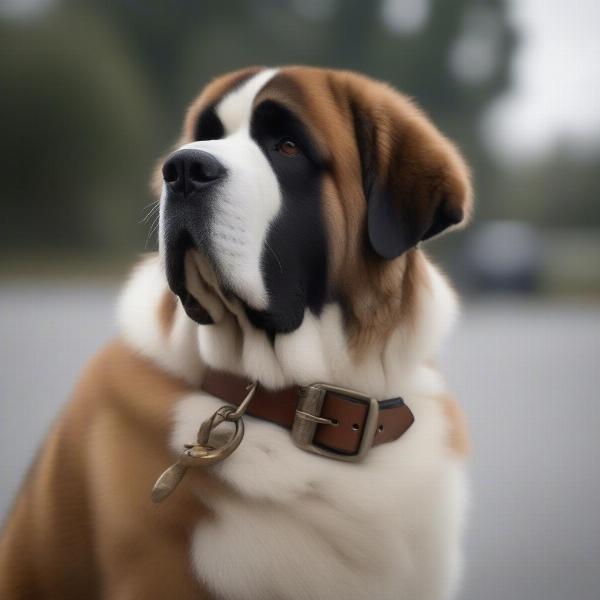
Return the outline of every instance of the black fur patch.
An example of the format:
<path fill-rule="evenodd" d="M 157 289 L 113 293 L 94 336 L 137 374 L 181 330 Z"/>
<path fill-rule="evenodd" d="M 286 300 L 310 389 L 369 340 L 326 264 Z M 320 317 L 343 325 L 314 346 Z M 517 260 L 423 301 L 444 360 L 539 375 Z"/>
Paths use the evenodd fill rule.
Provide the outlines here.
<path fill-rule="evenodd" d="M 196 122 L 193 135 L 193 140 L 197 141 L 217 139 L 221 139 L 225 133 L 223 125 L 216 113 L 215 109 L 215 105 L 211 105 L 200 114 Z"/>
<path fill-rule="evenodd" d="M 323 171 L 328 167 L 301 120 L 291 111 L 277 102 L 265 100 L 255 108 L 251 124 L 251 135 L 260 146 L 276 174 L 282 195 L 282 209 L 270 227 L 262 257 L 262 269 L 270 301 L 267 311 L 258 311 L 247 308 L 248 317 L 255 326 L 271 333 L 294 331 L 302 322 L 306 308 L 318 316 L 327 298 L 327 276 L 328 264 L 326 232 L 323 220 L 321 196 Z M 291 139 L 302 150 L 299 154 L 291 157 L 281 154 L 276 148 L 282 139 Z"/>
<path fill-rule="evenodd" d="M 251 67 L 240 72 L 223 95 L 202 111 L 197 118 L 193 131 L 193 141 L 200 141 L 216 139 L 221 139 L 225 134 L 224 127 L 216 113 L 215 108 L 227 95 L 241 86 L 252 77 L 262 70 L 260 67 Z"/>

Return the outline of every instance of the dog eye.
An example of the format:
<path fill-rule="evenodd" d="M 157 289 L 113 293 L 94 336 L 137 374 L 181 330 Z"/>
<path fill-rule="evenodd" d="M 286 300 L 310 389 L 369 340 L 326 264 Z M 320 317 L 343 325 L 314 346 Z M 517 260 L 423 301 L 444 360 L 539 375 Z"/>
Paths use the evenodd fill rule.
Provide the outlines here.
<path fill-rule="evenodd" d="M 289 157 L 293 157 L 299 155 L 301 151 L 298 145 L 294 141 L 289 138 L 284 138 L 278 142 L 275 148 L 279 153 L 285 156 Z"/>

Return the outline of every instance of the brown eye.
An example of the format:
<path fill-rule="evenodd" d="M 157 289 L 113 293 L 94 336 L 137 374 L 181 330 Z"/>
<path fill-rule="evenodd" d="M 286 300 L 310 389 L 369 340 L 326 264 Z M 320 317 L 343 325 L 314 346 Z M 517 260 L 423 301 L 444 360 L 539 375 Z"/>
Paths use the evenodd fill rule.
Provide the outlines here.
<path fill-rule="evenodd" d="M 276 149 L 279 153 L 289 157 L 294 157 L 300 154 L 300 150 L 297 144 L 290 139 L 284 138 L 277 144 Z"/>

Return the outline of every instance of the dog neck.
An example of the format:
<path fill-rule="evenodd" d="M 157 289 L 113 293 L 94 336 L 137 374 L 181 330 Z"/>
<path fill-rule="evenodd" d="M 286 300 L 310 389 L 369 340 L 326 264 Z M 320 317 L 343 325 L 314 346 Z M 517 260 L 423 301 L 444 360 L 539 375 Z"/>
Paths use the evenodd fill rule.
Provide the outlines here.
<path fill-rule="evenodd" d="M 270 336 L 254 327 L 237 312 L 223 311 L 214 325 L 199 326 L 188 318 L 178 301 L 169 291 L 160 259 L 154 254 L 138 265 L 123 292 L 119 304 L 119 319 L 121 332 L 127 343 L 137 351 L 156 362 L 170 373 L 181 377 L 194 386 L 200 384 L 205 366 L 241 375 L 274 389 L 296 384 L 305 385 L 320 381 L 355 389 L 380 398 L 399 396 L 408 397 L 437 391 L 432 388 L 431 365 L 442 341 L 455 319 L 458 307 L 455 295 L 443 276 L 422 254 L 419 280 L 414 282 L 414 307 L 409 318 L 401 319 L 383 338 L 373 341 L 358 354 L 353 348 L 341 306 L 336 303 L 327 304 L 318 317 L 307 310 L 300 328 L 290 333 Z"/>

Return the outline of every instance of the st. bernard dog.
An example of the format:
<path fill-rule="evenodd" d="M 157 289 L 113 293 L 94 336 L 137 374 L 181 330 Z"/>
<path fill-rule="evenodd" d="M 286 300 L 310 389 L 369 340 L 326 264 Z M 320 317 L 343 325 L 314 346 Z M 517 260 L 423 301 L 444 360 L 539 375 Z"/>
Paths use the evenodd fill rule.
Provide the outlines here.
<path fill-rule="evenodd" d="M 160 202 L 159 252 L 137 265 L 119 303 L 120 336 L 91 362 L 40 453 L 4 526 L 0 552 L 0 598 L 113 599 L 386 599 L 421 600 L 449 598 L 455 592 L 461 569 L 461 534 L 467 498 L 464 464 L 467 442 L 461 413 L 436 368 L 436 352 L 458 313 L 455 293 L 419 247 L 421 242 L 467 220 L 472 205 L 469 172 L 458 151 L 411 101 L 384 84 L 351 72 L 302 67 L 250 68 L 218 78 L 205 89 L 188 111 L 182 140 L 159 168 Z M 238 406 L 247 383 L 253 383 L 261 409 L 250 399 L 238 448 L 222 461 L 180 468 L 173 483 L 150 499 L 155 480 L 185 452 L 220 452 L 242 425 L 230 408 L 219 413 L 227 423 L 199 447 L 198 427 L 224 404 Z M 310 409 L 303 403 L 307 397 L 319 400 Z"/>

